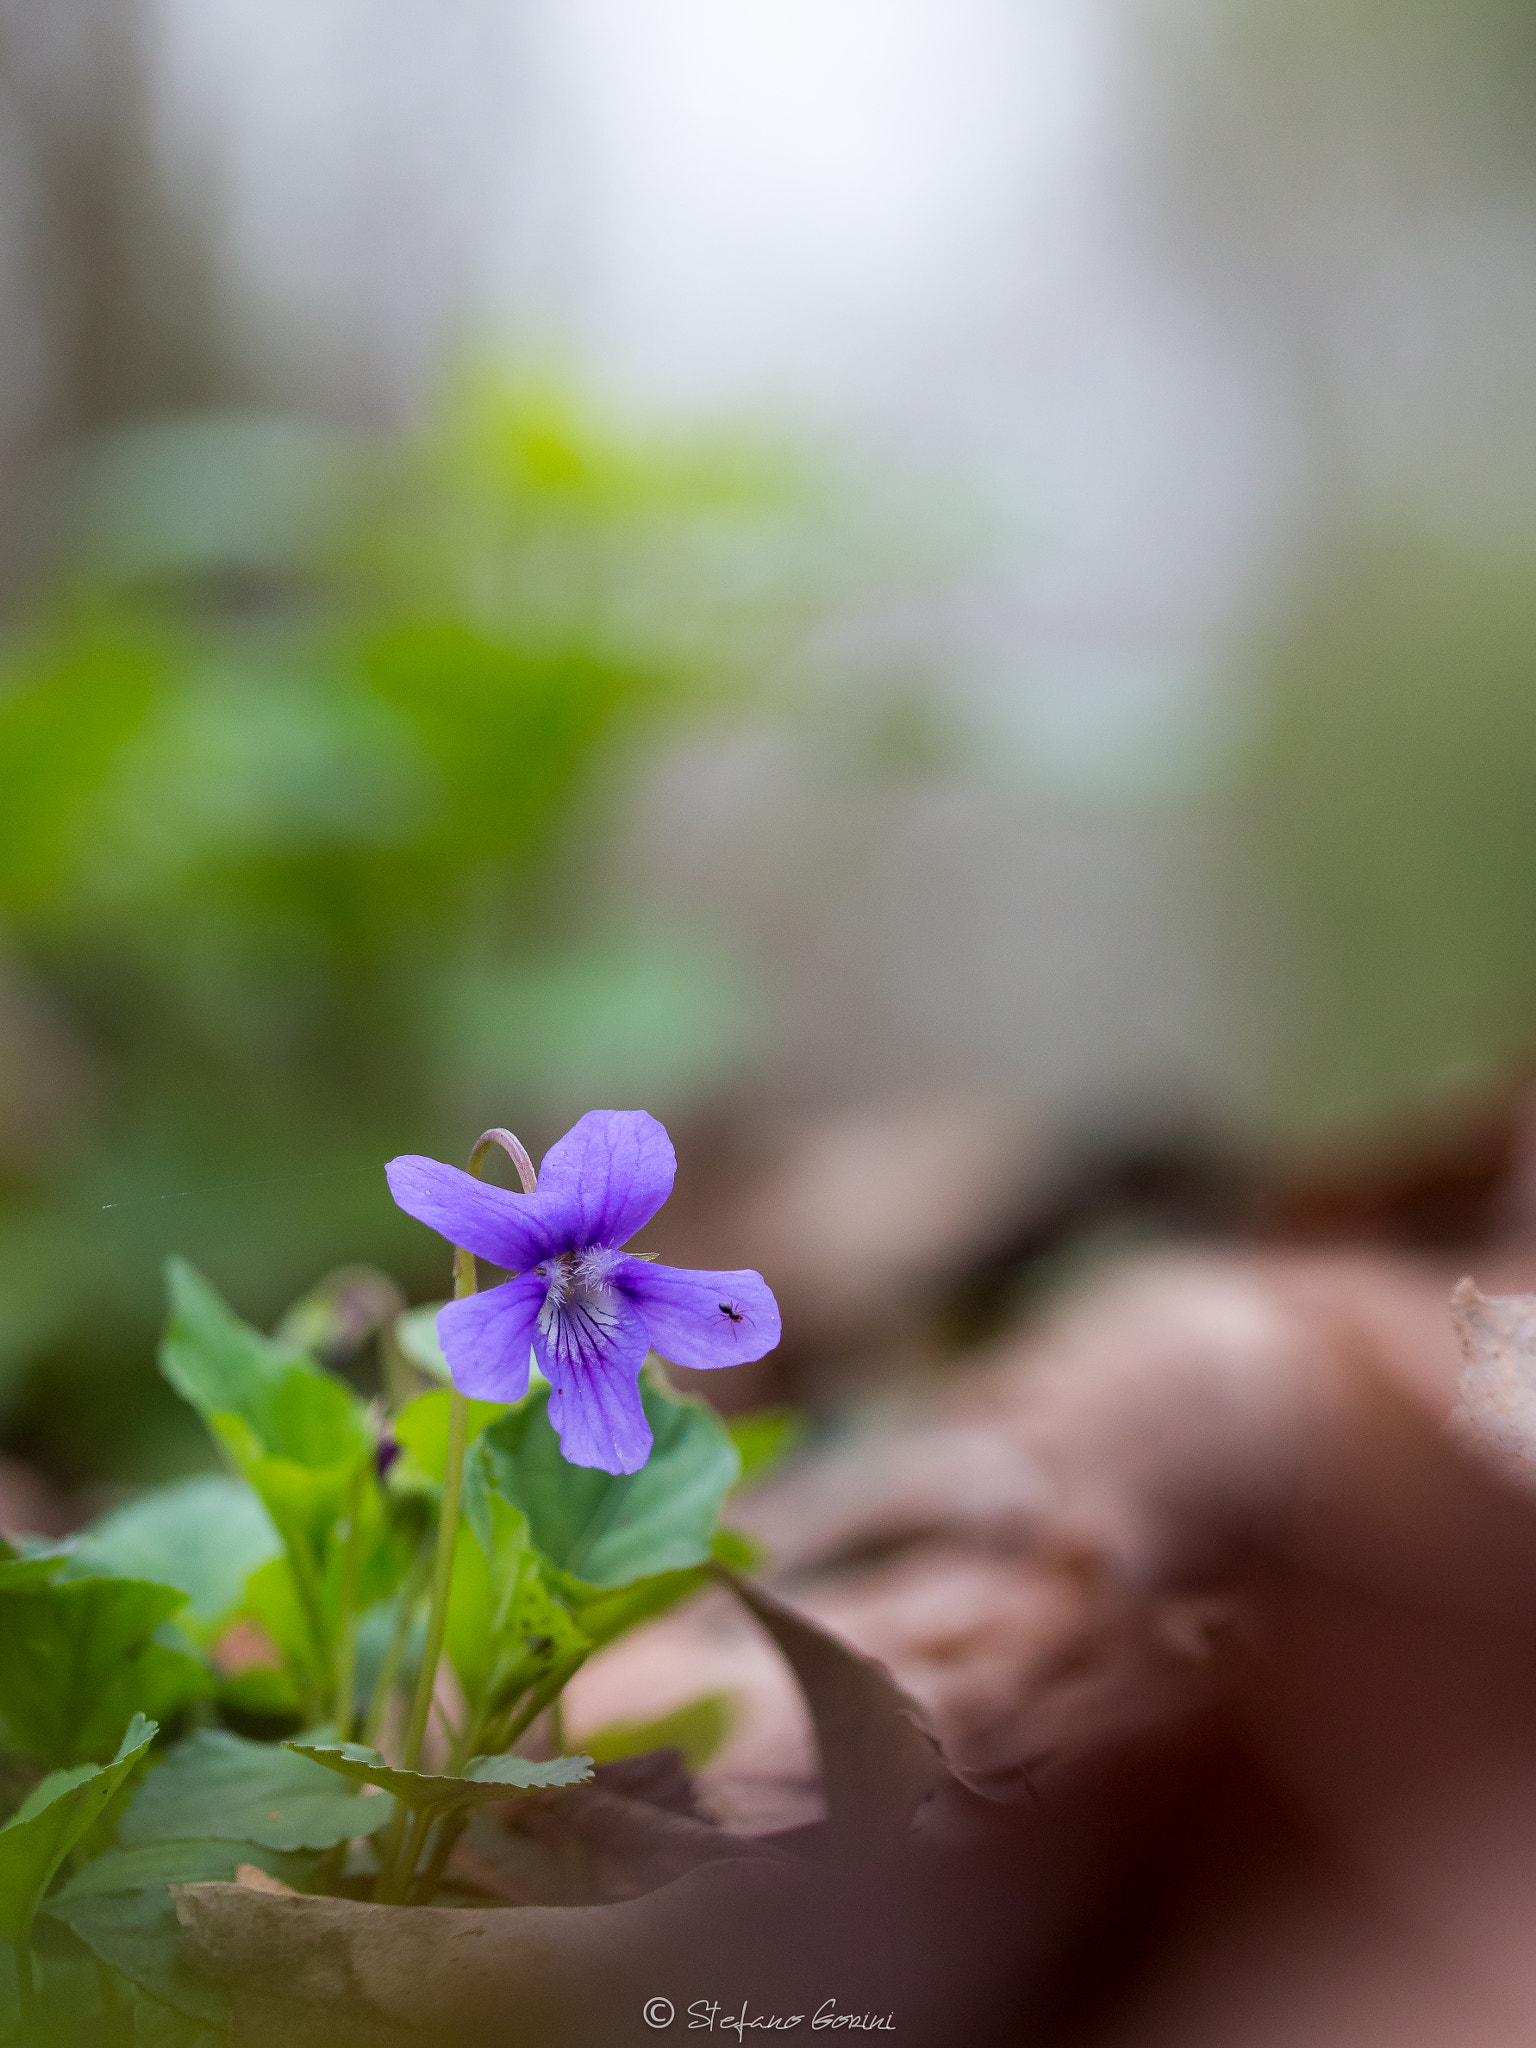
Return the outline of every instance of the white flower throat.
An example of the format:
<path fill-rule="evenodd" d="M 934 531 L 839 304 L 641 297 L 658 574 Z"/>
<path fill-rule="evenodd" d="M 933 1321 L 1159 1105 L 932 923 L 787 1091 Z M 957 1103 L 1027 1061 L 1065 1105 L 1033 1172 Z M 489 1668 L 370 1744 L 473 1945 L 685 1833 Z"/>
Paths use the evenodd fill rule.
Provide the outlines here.
<path fill-rule="evenodd" d="M 547 1293 L 538 1317 L 539 1330 L 551 1355 L 572 1363 L 594 1365 L 600 1361 L 621 1319 L 621 1299 L 610 1280 L 620 1262 L 621 1253 L 594 1245 L 580 1251 L 570 1250 L 557 1254 L 535 1269 L 547 1282 Z"/>

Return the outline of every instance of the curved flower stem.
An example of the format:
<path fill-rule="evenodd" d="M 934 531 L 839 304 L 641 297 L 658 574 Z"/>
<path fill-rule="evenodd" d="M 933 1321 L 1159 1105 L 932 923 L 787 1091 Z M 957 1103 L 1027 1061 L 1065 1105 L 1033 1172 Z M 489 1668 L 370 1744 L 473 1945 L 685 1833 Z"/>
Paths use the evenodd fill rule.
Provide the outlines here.
<path fill-rule="evenodd" d="M 469 1401 L 456 1385 L 451 1389 L 446 1463 L 431 1598 L 424 1650 L 400 1767 L 411 1772 L 418 1767 L 430 1713 L 446 1627 L 460 1511 L 464 1459 L 468 1436 Z M 388 1900 L 402 1896 L 423 1845 L 425 1832 L 412 1825 L 407 1832 L 400 1807 L 382 1851 L 380 1883 L 375 1897 Z M 499 1145 L 512 1159 L 526 1194 L 536 1191 L 536 1174 L 526 1150 L 511 1132 L 497 1127 L 483 1132 L 471 1152 L 468 1171 L 479 1176 L 488 1152 Z M 475 1255 L 462 1247 L 454 1247 L 455 1298 L 462 1299 L 476 1293 L 478 1281 Z"/>
<path fill-rule="evenodd" d="M 500 1127 L 494 1127 L 482 1133 L 471 1153 L 469 1170 L 478 1176 L 486 1155 L 493 1146 L 499 1146 L 511 1159 L 517 1171 L 525 1194 L 535 1194 L 537 1186 L 537 1176 L 529 1154 L 512 1132 Z"/>

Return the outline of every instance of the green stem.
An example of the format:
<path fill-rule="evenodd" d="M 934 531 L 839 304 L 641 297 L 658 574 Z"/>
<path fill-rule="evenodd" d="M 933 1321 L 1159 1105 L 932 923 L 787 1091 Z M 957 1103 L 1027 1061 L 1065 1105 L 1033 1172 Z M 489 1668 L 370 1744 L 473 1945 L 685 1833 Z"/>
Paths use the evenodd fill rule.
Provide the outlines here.
<path fill-rule="evenodd" d="M 447 1620 L 460 1510 L 469 1413 L 468 1400 L 455 1385 L 451 1390 L 446 1461 L 426 1641 L 401 1762 L 402 1769 L 417 1770 L 431 1709 Z M 418 1819 L 403 1828 L 404 1807 L 399 1807 L 385 1839 L 375 1899 L 393 1902 L 404 1896 L 431 1822 Z M 470 1154 L 469 1171 L 478 1176 L 489 1151 L 498 1146 L 513 1160 L 526 1194 L 536 1190 L 536 1175 L 525 1149 L 511 1133 L 499 1128 L 483 1132 Z M 478 1282 L 475 1254 L 457 1245 L 454 1249 L 455 1299 L 463 1299 L 476 1293 Z"/>
<path fill-rule="evenodd" d="M 447 1769 L 449 1775 L 460 1775 L 471 1758 L 481 1753 L 478 1748 L 482 1723 L 479 1716 L 470 1716 L 450 1754 Z"/>
<path fill-rule="evenodd" d="M 417 1770 L 431 1709 L 438 1666 L 445 1634 L 460 1510 L 464 1458 L 467 1445 L 469 1402 L 456 1386 L 451 1390 L 445 1473 L 425 1646 L 401 1761 L 403 1770 Z M 457 1287 L 458 1299 L 474 1292 L 472 1256 L 456 1252 L 456 1267 L 463 1259 L 469 1266 L 470 1285 Z"/>
<path fill-rule="evenodd" d="M 344 1873 L 350 1844 L 343 1841 L 321 1855 L 313 1867 L 311 1878 L 307 1881 L 320 1894 L 330 1894 Z"/>
<path fill-rule="evenodd" d="M 396 1898 L 393 1887 L 410 1815 L 403 1803 L 396 1799 L 390 1823 L 377 1850 L 378 1869 L 372 1893 L 373 1903 L 393 1902 Z"/>
<path fill-rule="evenodd" d="M 423 1539 L 400 1590 L 396 1615 L 386 1652 L 379 1669 L 365 1715 L 361 1740 L 367 1746 L 377 1748 L 390 1695 L 393 1691 L 434 1555 Z"/>
<path fill-rule="evenodd" d="M 375 1902 L 399 1903 L 404 1900 L 434 1816 L 429 1808 L 411 1817 L 402 1848 L 395 1857 L 391 1866 L 382 1872 L 380 1882 L 375 1891 Z"/>
<path fill-rule="evenodd" d="M 434 1559 L 433 1581 L 426 1636 L 400 1767 L 411 1772 L 417 1769 L 432 1708 L 439 1660 L 445 1633 L 457 1535 L 468 1422 L 468 1399 L 455 1387 L 451 1390 L 444 1484 Z M 398 1901 L 402 1878 L 408 1878 L 421 1843 L 413 1850 L 414 1828 L 407 1835 L 407 1809 L 399 1803 L 379 1851 L 379 1872 L 374 1891 L 375 1902 Z M 455 1249 L 456 1294 L 459 1299 L 474 1291 L 475 1271 L 473 1255 Z"/>
<path fill-rule="evenodd" d="M 548 1738 L 552 1754 L 557 1757 L 565 1754 L 566 1742 L 562 1697 L 558 1693 L 550 1703 L 548 1711 Z"/>
<path fill-rule="evenodd" d="M 433 1701 L 436 1679 L 446 1627 L 458 1525 L 468 1421 L 468 1400 L 456 1387 L 451 1390 L 446 1466 L 425 1645 L 400 1765 L 409 1772 L 418 1768 Z M 403 1807 L 399 1807 L 383 1845 L 377 1901 L 397 1900 L 421 1846 L 414 1824 L 406 1834 Z M 455 1252 L 459 1299 L 473 1291 L 474 1267 L 472 1255 Z M 470 1285 L 464 1285 L 466 1265 Z"/>
<path fill-rule="evenodd" d="M 438 1825 L 438 1831 L 427 1866 L 415 1882 L 412 1893 L 412 1904 L 430 1905 L 440 1885 L 453 1849 L 467 1825 L 468 1813 L 462 1809 L 458 1812 L 445 1815 Z"/>
<path fill-rule="evenodd" d="M 350 1484 L 346 1508 L 348 1526 L 341 1566 L 339 1636 L 335 1669 L 335 1718 L 342 1741 L 350 1740 L 356 1716 L 357 1593 L 361 1572 L 363 1544 L 362 1515 L 365 1469 L 361 1462 Z"/>
<path fill-rule="evenodd" d="M 309 1636 L 314 1659 L 315 1686 L 301 1684 L 311 1709 L 311 1719 L 323 1718 L 325 1703 L 322 1689 L 327 1670 L 331 1663 L 331 1653 L 324 1617 L 324 1600 L 320 1582 L 304 1549 L 302 1533 L 296 1532 L 287 1544 L 287 1560 Z M 294 1676 L 302 1680 L 303 1674 L 295 1671 Z"/>
<path fill-rule="evenodd" d="M 585 1654 L 559 1670 L 533 1692 L 524 1705 L 513 1713 L 498 1734 L 495 1748 L 487 1753 L 502 1754 L 510 1750 L 539 1714 L 556 1702 L 564 1688 L 585 1660 Z"/>

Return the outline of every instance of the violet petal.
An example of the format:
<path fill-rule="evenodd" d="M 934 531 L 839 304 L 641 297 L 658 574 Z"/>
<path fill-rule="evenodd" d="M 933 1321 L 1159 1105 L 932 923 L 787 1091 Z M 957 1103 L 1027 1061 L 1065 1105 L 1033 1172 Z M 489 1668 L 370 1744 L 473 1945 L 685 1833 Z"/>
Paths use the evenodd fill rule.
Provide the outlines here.
<path fill-rule="evenodd" d="M 483 1182 L 459 1168 L 418 1155 L 404 1155 L 389 1162 L 386 1173 L 391 1194 L 399 1208 L 458 1245 L 510 1271 L 522 1272 L 539 1263 L 558 1243 L 564 1205 L 536 1196 L 517 1194 Z"/>
<path fill-rule="evenodd" d="M 470 1398 L 500 1402 L 518 1401 L 527 1392 L 537 1319 L 546 1297 L 547 1282 L 539 1273 L 525 1273 L 476 1294 L 447 1304 L 437 1314 L 437 1330 L 457 1388 Z"/>
<path fill-rule="evenodd" d="M 568 1462 L 618 1474 L 639 1471 L 648 1457 L 653 1439 L 641 1402 L 637 1380 L 648 1349 L 645 1329 L 630 1302 L 614 1292 L 600 1309 L 581 1299 L 550 1311 L 534 1334 L 534 1351 L 551 1385 L 549 1417 L 560 1438 L 562 1454 Z"/>
<path fill-rule="evenodd" d="M 676 1171 L 675 1152 L 663 1125 L 643 1111 L 590 1111 L 548 1151 L 540 1167 L 539 1198 L 559 1202 L 570 1233 L 566 1241 L 572 1248 L 620 1246 L 656 1214 L 671 1193 Z"/>
<path fill-rule="evenodd" d="M 756 1360 L 778 1345 L 781 1335 L 780 1313 L 773 1293 L 755 1270 L 715 1271 L 680 1269 L 626 1256 L 614 1277 L 614 1285 L 633 1301 L 643 1321 L 652 1348 L 679 1367 L 708 1370 Z"/>

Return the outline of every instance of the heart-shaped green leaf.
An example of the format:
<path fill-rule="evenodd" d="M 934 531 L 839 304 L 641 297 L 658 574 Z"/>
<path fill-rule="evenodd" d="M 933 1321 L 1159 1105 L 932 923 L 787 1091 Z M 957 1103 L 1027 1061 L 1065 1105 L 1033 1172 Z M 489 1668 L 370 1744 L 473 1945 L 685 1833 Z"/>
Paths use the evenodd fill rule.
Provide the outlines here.
<path fill-rule="evenodd" d="M 131 1579 L 89 1578 L 51 1584 L 0 1585 L 0 1715 L 15 1746 L 57 1768 L 111 1757 L 120 1730 L 137 1709 L 163 1722 L 210 1688 L 211 1680 L 201 1663 L 152 1639 L 159 1628 L 185 1605 L 186 1595 L 174 1587 Z"/>
<path fill-rule="evenodd" d="M 226 1415 L 240 1418 L 264 1452 L 316 1468 L 339 1461 L 365 1434 L 360 1403 L 343 1381 L 324 1372 L 306 1352 L 263 1335 L 237 1318 L 213 1287 L 185 1261 L 174 1257 L 166 1267 L 172 1314 L 160 1348 L 160 1369 L 176 1391 L 207 1419 Z"/>
<path fill-rule="evenodd" d="M 0 1833 L 0 1936 L 18 1945 L 27 1941 L 38 1904 L 64 1858 L 82 1839 L 154 1739 L 156 1725 L 135 1714 L 120 1742 L 114 1759 L 105 1766 L 87 1764 L 52 1773 L 39 1784 Z"/>
<path fill-rule="evenodd" d="M 229 1475 L 207 1474 L 153 1490 L 106 1514 L 76 1540 L 68 1561 L 70 1576 L 119 1576 L 145 1579 L 177 1587 L 187 1595 L 188 1606 L 178 1616 L 179 1625 L 201 1643 L 213 1640 L 240 1609 L 249 1574 L 281 1550 L 270 1517 L 251 1486 Z"/>
<path fill-rule="evenodd" d="M 173 1311 L 160 1350 L 160 1369 L 174 1388 L 200 1413 L 257 1491 L 286 1543 L 316 1555 L 344 1507 L 353 1476 L 373 1450 L 364 1405 L 349 1387 L 297 1347 L 285 1346 L 240 1322 L 213 1288 L 185 1262 L 174 1258 L 167 1269 Z"/>
<path fill-rule="evenodd" d="M 511 1755 L 474 1758 L 460 1775 L 434 1775 L 395 1769 L 378 1753 L 359 1744 L 323 1745 L 289 1743 L 282 1745 L 332 1770 L 389 1792 L 414 1811 L 439 1815 L 468 1806 L 504 1801 L 522 1792 L 556 1789 L 585 1782 L 591 1777 L 591 1758 L 580 1755 L 537 1761 Z"/>
<path fill-rule="evenodd" d="M 323 1850 L 376 1831 L 391 1819 L 391 1802 L 366 1798 L 346 1789 L 286 1747 L 252 1741 L 221 1730 L 198 1730 L 173 1747 L 138 1789 L 121 1824 L 120 1839 L 125 1846 L 200 1838 L 247 1841 L 277 1850 Z"/>
<path fill-rule="evenodd" d="M 702 1403 L 675 1397 L 652 1376 L 642 1380 L 642 1401 L 655 1440 L 650 1459 L 638 1473 L 618 1476 L 566 1463 L 547 1415 L 548 1393 L 540 1391 L 483 1432 L 494 1488 L 527 1515 L 535 1545 L 556 1566 L 598 1589 L 615 1589 L 640 1579 L 706 1564 L 721 1503 L 740 1475 L 740 1457 L 718 1418 Z"/>

